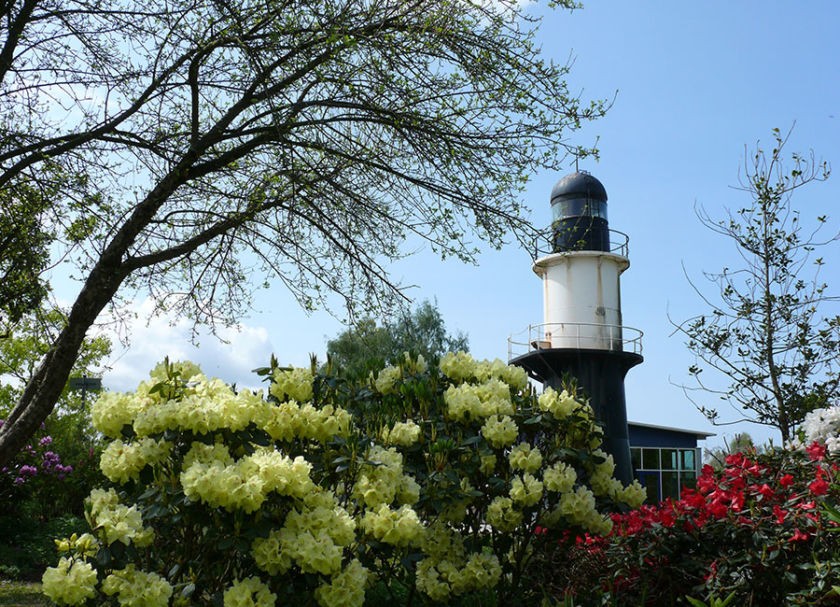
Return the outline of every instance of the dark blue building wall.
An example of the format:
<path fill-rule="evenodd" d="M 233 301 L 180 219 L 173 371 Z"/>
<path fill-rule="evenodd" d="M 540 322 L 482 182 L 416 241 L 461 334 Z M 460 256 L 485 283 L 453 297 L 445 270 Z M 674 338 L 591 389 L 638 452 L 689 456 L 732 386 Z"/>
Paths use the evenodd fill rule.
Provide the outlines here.
<path fill-rule="evenodd" d="M 696 448 L 698 437 L 696 433 L 688 432 L 682 432 L 674 429 L 656 428 L 645 426 L 639 426 L 629 423 L 628 428 L 629 442 L 632 447 L 661 447 L 684 448 Z"/>

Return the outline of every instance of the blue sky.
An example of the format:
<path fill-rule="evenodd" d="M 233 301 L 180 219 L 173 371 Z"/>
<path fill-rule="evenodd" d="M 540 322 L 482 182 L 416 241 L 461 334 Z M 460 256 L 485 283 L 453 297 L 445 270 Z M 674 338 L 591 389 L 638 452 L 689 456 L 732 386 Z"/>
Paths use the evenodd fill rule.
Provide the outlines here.
<path fill-rule="evenodd" d="M 714 271 L 736 263 L 736 253 L 729 243 L 701 227 L 693 211 L 700 204 L 714 217 L 750 202 L 746 195 L 734 190 L 746 150 L 771 141 L 771 129 L 795 127 L 787 148 L 840 163 L 840 87 L 838 79 L 840 4 L 834 2 L 726 1 L 697 2 L 588 0 L 581 11 L 546 11 L 539 35 L 544 56 L 563 63 L 571 54 L 576 62 L 568 79 L 571 89 L 587 97 L 616 98 L 609 114 L 571 137 L 574 143 L 589 144 L 597 139 L 601 158 L 580 164 L 603 182 L 609 194 L 609 226 L 630 235 L 630 269 L 622 276 L 623 323 L 644 331 L 644 364 L 631 370 L 626 381 L 628 417 L 635 421 L 717 432 L 707 447 L 740 430 L 762 440 L 774 434 L 754 425 L 712 428 L 673 383 L 688 382 L 686 370 L 692 359 L 678 336 L 674 336 L 667 315 L 680 321 L 705 309 L 688 284 L 682 268 L 702 285 L 702 270 Z M 439 259 L 425 249 L 392 268 L 395 277 L 416 286 L 408 292 L 415 300 L 436 299 L 449 329 L 468 333 L 473 354 L 481 358 L 507 358 L 507 337 L 542 319 L 541 281 L 532 273 L 529 252 L 514 247 L 483 253 L 476 267 Z M 196 350 L 185 344 L 186 324 L 155 323 L 134 332 L 130 348 L 116 359 L 104 382 L 115 389 L 130 389 L 163 353 L 198 360 L 207 373 L 245 384 L 248 370 L 264 364 L 272 351 L 285 363 L 307 365 L 309 353 L 324 354 L 326 341 L 344 328 L 327 313 L 303 314 L 280 284 L 257 295 L 255 312 L 242 319 L 242 333 L 227 333 L 228 345 L 205 336 Z M 794 200 L 806 217 L 827 213 L 835 230 L 840 226 L 840 175 L 803 190 Z M 525 193 L 535 226 L 549 225 L 549 190 L 563 174 L 536 174 Z M 840 243 L 825 252 L 827 281 L 840 290 Z"/>

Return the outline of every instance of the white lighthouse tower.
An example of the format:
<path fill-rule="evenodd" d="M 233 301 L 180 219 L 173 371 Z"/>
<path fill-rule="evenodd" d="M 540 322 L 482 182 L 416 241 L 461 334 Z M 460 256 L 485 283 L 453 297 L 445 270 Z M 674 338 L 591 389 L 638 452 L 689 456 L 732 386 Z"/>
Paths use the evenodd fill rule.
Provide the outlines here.
<path fill-rule="evenodd" d="M 620 276 L 629 267 L 628 238 L 625 234 L 609 229 L 607 217 L 607 193 L 600 181 L 586 172 L 576 172 L 561 179 L 552 190 L 551 201 L 553 220 L 549 234 L 542 236 L 535 247 L 533 270 L 543 281 L 544 322 L 528 326 L 525 337 L 511 337 L 509 344 L 509 361 L 526 369 L 532 377 L 546 385 L 559 389 L 565 376 L 574 377 L 603 425 L 605 435 L 604 448 L 616 461 L 615 477 L 627 483 L 632 480 L 624 388 L 624 378 L 628 370 L 641 362 L 641 332 L 623 325 L 620 292 Z"/>

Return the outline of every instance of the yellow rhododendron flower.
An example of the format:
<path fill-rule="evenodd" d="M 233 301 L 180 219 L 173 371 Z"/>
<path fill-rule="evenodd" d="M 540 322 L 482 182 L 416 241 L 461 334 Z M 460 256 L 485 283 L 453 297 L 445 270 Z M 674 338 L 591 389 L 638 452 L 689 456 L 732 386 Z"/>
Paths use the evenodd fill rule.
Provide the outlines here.
<path fill-rule="evenodd" d="M 490 525 L 499 530 L 505 532 L 510 532 L 520 525 L 523 519 L 523 515 L 521 511 L 516 510 L 513 506 L 513 501 L 509 498 L 501 497 L 497 497 L 489 504 L 487 511 L 487 521 Z"/>
<path fill-rule="evenodd" d="M 314 596 L 321 607 L 360 607 L 364 604 L 365 592 L 368 576 L 368 571 L 358 560 L 353 559 L 344 570 L 332 577 L 330 583 L 321 586 L 315 590 Z"/>
<path fill-rule="evenodd" d="M 284 401 L 287 397 L 300 403 L 304 403 L 310 401 L 313 395 L 313 375 L 311 369 L 297 368 L 293 368 L 290 370 L 284 370 L 278 369 L 274 372 L 273 381 L 268 391 L 279 400 Z"/>
<path fill-rule="evenodd" d="M 535 505 L 539 502 L 543 494 L 543 483 L 539 481 L 531 475 L 526 473 L 521 477 L 515 476 L 512 480 L 509 494 L 512 500 L 517 504 L 523 507 L 527 507 Z"/>
<path fill-rule="evenodd" d="M 136 570 L 134 565 L 130 564 L 125 569 L 114 571 L 103 580 L 102 589 L 103 593 L 110 596 L 117 595 L 120 607 L 167 607 L 173 590 L 167 580 L 155 573 Z"/>
<path fill-rule="evenodd" d="M 529 443 L 525 442 L 513 447 L 509 455 L 509 462 L 513 470 L 521 470 L 533 474 L 541 467 L 543 458 L 538 448 L 532 447 Z"/>
<path fill-rule="evenodd" d="M 502 448 L 511 445 L 515 440 L 518 435 L 519 430 L 513 419 L 508 416 L 502 416 L 494 415 L 487 418 L 481 429 L 481 433 L 488 442 L 495 448 Z"/>
<path fill-rule="evenodd" d="M 238 580 L 234 581 L 232 586 L 223 593 L 223 603 L 224 607 L 274 607 L 277 597 L 258 577 L 253 576 L 242 580 Z"/>
<path fill-rule="evenodd" d="M 89 599 L 95 598 L 96 593 L 97 573 L 89 563 L 65 557 L 61 557 L 57 566 L 47 568 L 42 577 L 42 592 L 58 605 L 82 605 Z"/>

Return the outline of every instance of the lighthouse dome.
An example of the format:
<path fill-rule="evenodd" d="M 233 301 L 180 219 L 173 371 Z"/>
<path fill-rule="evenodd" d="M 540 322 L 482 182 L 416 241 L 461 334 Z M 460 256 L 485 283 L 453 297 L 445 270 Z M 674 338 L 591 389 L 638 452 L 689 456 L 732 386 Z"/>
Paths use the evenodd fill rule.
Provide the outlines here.
<path fill-rule="evenodd" d="M 576 172 L 565 176 L 559 180 L 552 190 L 551 195 L 551 199 L 552 205 L 558 198 L 563 199 L 587 199 L 605 202 L 607 201 L 607 193 L 603 185 L 597 178 L 586 172 Z"/>
<path fill-rule="evenodd" d="M 607 193 L 602 183 L 587 172 L 576 172 L 562 178 L 553 188 L 551 194 L 553 248 L 555 252 L 582 250 L 609 251 L 610 247 L 607 211 Z"/>

